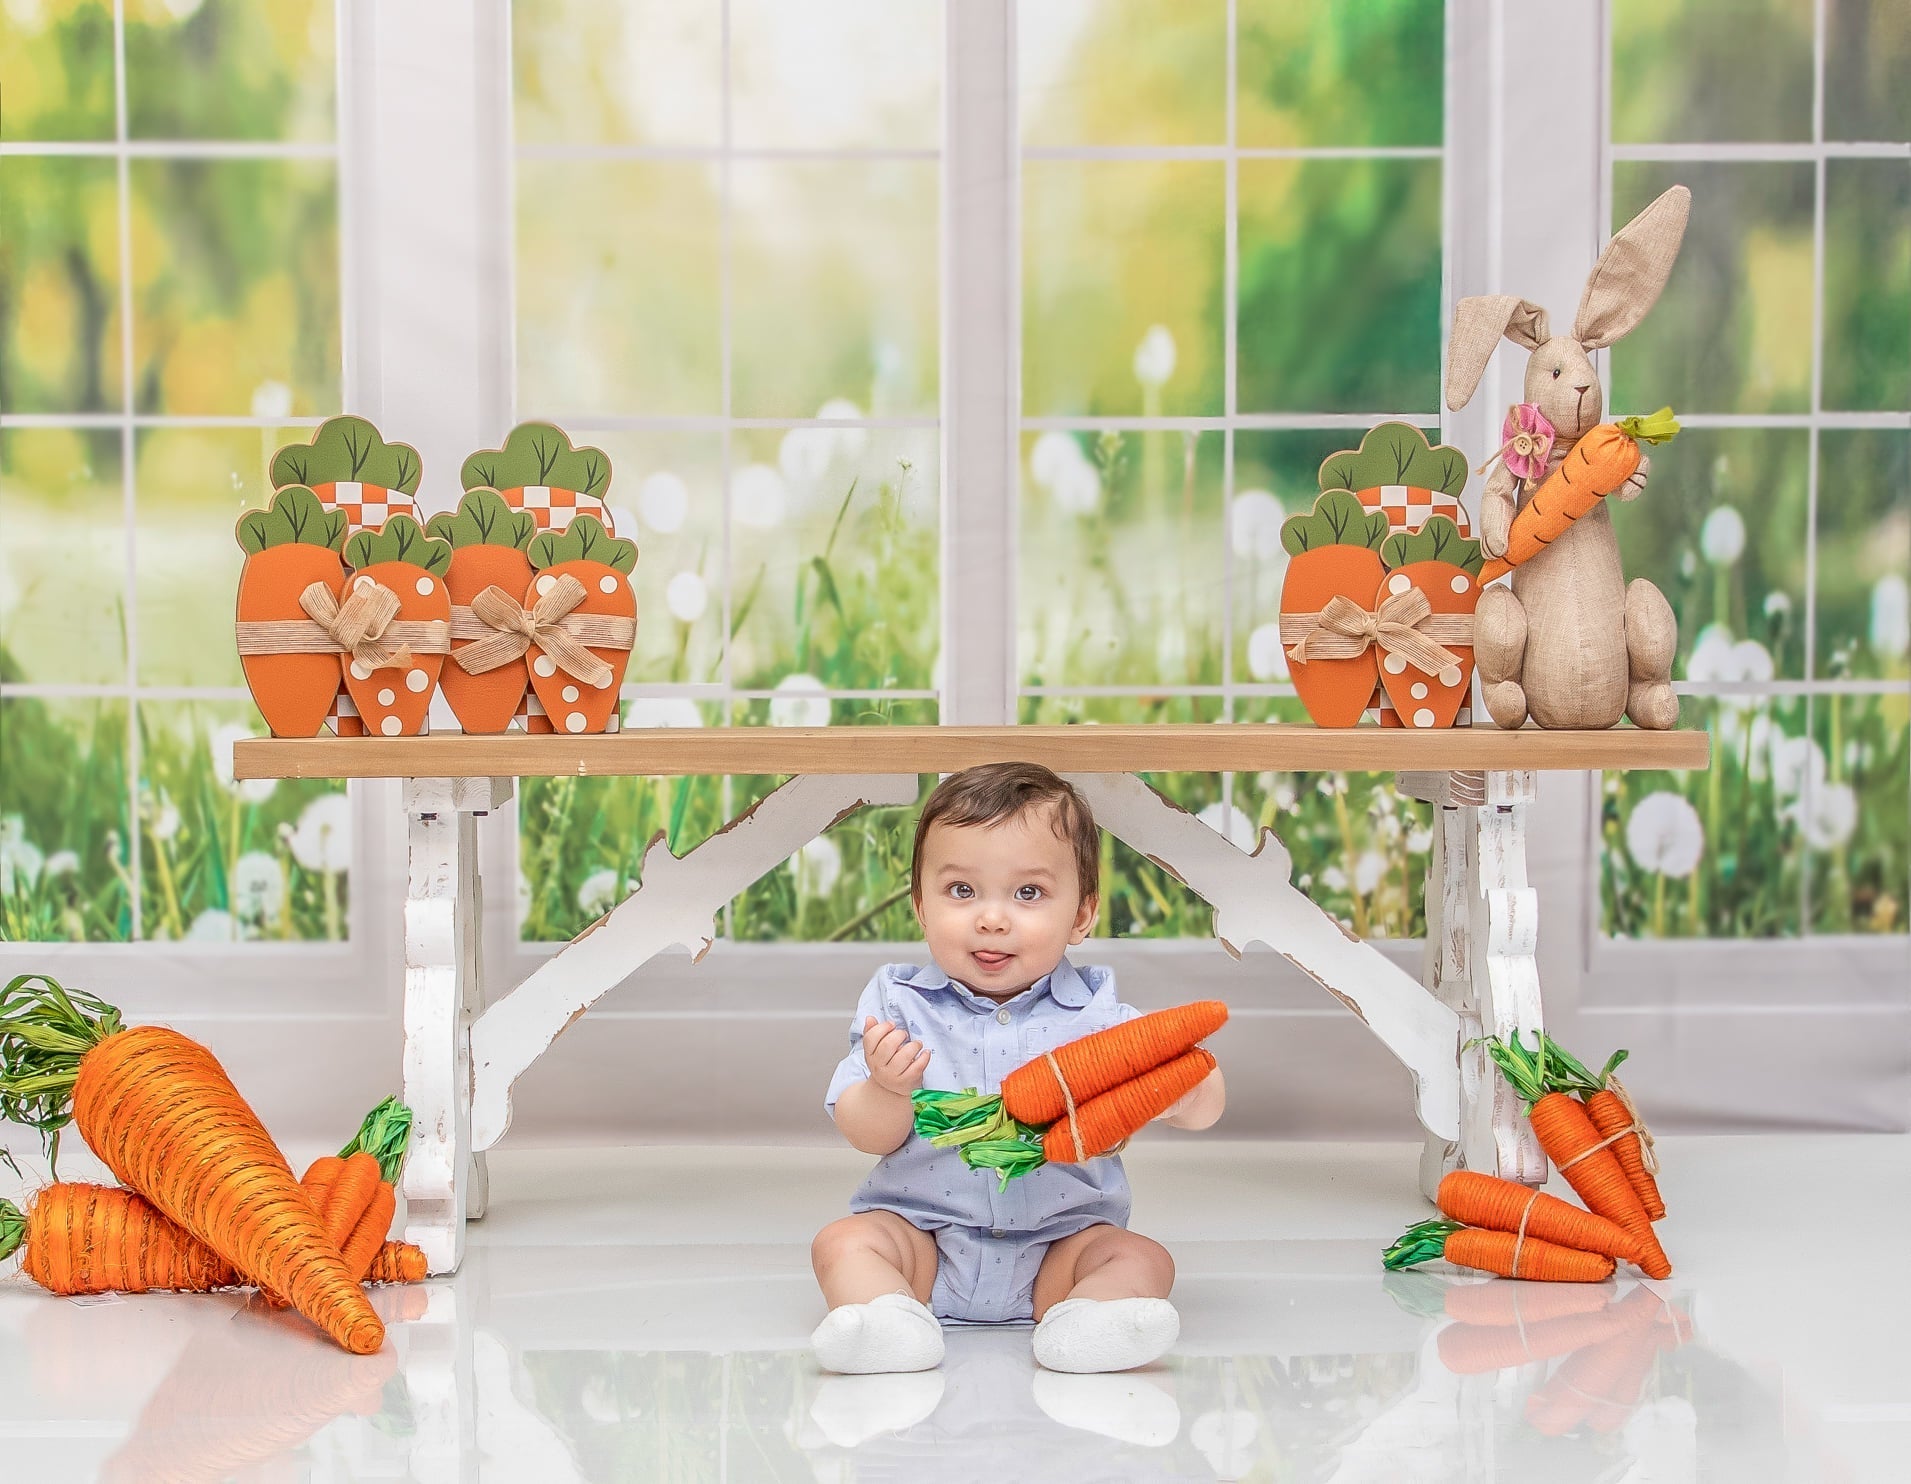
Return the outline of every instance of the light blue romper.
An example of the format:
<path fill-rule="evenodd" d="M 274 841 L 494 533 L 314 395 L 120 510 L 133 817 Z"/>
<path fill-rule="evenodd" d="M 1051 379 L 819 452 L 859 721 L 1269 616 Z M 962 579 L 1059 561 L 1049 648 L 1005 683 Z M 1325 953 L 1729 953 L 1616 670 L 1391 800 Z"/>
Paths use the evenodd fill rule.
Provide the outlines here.
<path fill-rule="evenodd" d="M 901 1147 L 882 1158 L 851 1200 L 851 1211 L 890 1210 L 935 1236 L 939 1265 L 930 1307 L 940 1318 L 955 1322 L 998 1323 L 1032 1319 L 1034 1279 L 1049 1245 L 1095 1224 L 1127 1227 L 1131 1193 L 1118 1156 L 1040 1167 L 999 1189 L 996 1172 L 965 1167 L 957 1150 L 939 1150 L 912 1132 Z M 1047 1050 L 1143 1014 L 1117 999 L 1113 971 L 1100 965 L 1077 969 L 1065 957 L 1050 974 L 1000 1006 L 953 981 L 935 964 L 890 963 L 878 970 L 860 997 L 850 1031 L 851 1052 L 838 1064 L 824 1104 L 830 1112 L 846 1088 L 870 1075 L 861 1048 L 866 1017 L 899 1025 L 932 1052 L 923 1085 L 929 1089 L 997 1092 L 1005 1075 Z"/>

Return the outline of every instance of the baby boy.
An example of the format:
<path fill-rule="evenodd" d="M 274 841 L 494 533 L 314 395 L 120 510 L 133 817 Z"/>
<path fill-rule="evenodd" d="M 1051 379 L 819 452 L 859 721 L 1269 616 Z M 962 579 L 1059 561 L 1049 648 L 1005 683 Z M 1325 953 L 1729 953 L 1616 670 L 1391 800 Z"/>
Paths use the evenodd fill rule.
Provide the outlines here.
<path fill-rule="evenodd" d="M 847 1374 L 934 1368 L 944 1355 L 941 1321 L 990 1324 L 1034 1319 L 1033 1355 L 1047 1369 L 1075 1372 L 1118 1371 L 1145 1364 L 1166 1352 L 1178 1336 L 1171 1257 L 1159 1243 L 1126 1229 L 1131 1194 L 1118 1157 L 1042 1166 L 999 1187 L 996 1172 L 965 1167 L 956 1149 L 939 1150 L 913 1132 L 912 1093 L 919 1088 L 996 1092 L 1007 1073 L 1048 1050 L 1143 1013 L 1118 1000 L 1111 970 L 1070 964 L 1064 951 L 1082 942 L 1096 916 L 1099 889 L 1099 836 L 1087 805 L 1067 782 L 1040 765 L 1013 763 L 974 767 L 943 780 L 923 807 L 913 845 L 912 898 L 932 963 L 884 965 L 863 992 L 825 1106 L 852 1146 L 882 1158 L 851 1200 L 852 1215 L 826 1225 L 813 1242 L 812 1263 L 830 1310 L 811 1339 L 822 1367 Z M 1161 1116 L 1173 1126 L 1202 1130 L 1220 1118 L 1226 1095 L 1218 1069 Z"/>

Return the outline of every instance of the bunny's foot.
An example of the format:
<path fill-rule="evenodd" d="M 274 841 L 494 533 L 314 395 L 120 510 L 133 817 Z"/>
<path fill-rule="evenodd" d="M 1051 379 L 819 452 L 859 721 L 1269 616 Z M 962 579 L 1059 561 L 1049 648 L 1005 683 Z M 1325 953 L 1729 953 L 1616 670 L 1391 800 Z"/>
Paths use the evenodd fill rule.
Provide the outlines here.
<path fill-rule="evenodd" d="M 1515 595 L 1505 586 L 1490 586 L 1481 593 L 1474 617 L 1474 655 L 1488 712 L 1496 724 L 1505 729 L 1519 729 L 1527 719 L 1528 709 L 1525 694 L 1519 681 L 1527 635 L 1525 612 Z"/>
<path fill-rule="evenodd" d="M 1677 643 L 1677 621 L 1662 593 L 1648 580 L 1636 579 L 1626 588 L 1625 629 L 1630 677 L 1626 711 L 1633 724 L 1644 729 L 1663 730 L 1675 727 L 1679 717 L 1679 701 L 1668 680 Z"/>

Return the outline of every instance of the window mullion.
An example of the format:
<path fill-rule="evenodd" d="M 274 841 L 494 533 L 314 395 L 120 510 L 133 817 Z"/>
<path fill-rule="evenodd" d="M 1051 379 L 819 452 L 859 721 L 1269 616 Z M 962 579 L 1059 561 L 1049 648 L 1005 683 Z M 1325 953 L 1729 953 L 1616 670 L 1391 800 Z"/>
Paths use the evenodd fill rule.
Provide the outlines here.
<path fill-rule="evenodd" d="M 1018 138 L 1014 0 L 951 0 L 946 6 L 941 238 L 941 366 L 942 722 L 950 724 L 1002 724 L 1014 720 L 1016 564 L 1017 411 L 1020 405 Z"/>

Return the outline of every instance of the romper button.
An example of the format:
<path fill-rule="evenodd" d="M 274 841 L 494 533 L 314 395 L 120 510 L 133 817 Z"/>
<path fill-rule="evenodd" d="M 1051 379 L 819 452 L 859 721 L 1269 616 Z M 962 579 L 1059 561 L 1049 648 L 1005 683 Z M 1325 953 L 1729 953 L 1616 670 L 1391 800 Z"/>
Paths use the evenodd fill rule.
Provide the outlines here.
<path fill-rule="evenodd" d="M 991 1233 L 992 1238 L 1000 1239 L 1004 1237 L 1005 1233 L 1002 1229 L 993 1229 Z"/>
<path fill-rule="evenodd" d="M 1010 1011 L 1005 1008 L 998 1010 L 996 1017 L 998 1023 L 1005 1024 L 1010 1023 L 1012 1017 Z"/>

